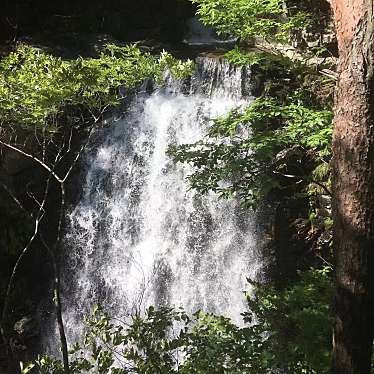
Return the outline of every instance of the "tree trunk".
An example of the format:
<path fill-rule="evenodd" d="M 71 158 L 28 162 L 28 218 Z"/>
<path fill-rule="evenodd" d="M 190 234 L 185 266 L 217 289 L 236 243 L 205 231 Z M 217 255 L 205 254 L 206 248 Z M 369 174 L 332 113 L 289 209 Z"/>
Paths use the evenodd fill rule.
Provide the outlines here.
<path fill-rule="evenodd" d="M 374 50 L 373 14 L 374 0 L 330 0 L 334 13 L 339 49 L 339 77 L 336 95 L 333 144 L 333 191 L 334 239 L 336 262 L 336 289 L 334 301 L 334 338 L 332 372 L 336 374 L 370 374 L 373 335 L 374 249 L 374 98 L 373 88 Z"/>

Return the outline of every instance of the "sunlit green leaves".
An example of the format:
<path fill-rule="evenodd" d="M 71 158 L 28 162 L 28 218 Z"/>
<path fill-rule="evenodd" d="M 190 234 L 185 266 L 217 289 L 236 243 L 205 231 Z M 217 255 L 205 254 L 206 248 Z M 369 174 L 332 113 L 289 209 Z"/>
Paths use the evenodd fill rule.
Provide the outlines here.
<path fill-rule="evenodd" d="M 312 269 L 301 274 L 299 281 L 283 289 L 278 289 L 270 285 L 253 284 L 256 290 L 255 294 L 248 295 L 249 310 L 242 314 L 247 324 L 241 327 L 237 326 L 228 318 L 198 311 L 193 316 L 189 316 L 182 310 L 149 307 L 143 315 L 135 315 L 121 322 L 118 318 L 112 319 L 99 307 L 95 308 L 93 314 L 85 319 L 87 330 L 83 341 L 74 345 L 70 353 L 70 366 L 71 374 L 123 374 L 127 373 L 148 374 L 160 373 L 169 374 L 177 373 L 184 374 L 266 374 L 270 372 L 289 372 L 295 374 L 324 374 L 328 372 L 331 337 L 329 308 L 332 286 L 330 275 L 331 269 L 326 267 L 321 269 Z M 62 365 L 60 361 L 44 355 L 26 368 L 37 367 L 42 374 L 62 374 Z"/>
<path fill-rule="evenodd" d="M 213 27 L 219 34 L 235 36 L 244 39 L 252 37 L 274 38 L 283 42 L 289 40 L 289 29 L 294 31 L 304 29 L 308 24 L 308 14 L 298 11 L 294 11 L 292 6 L 289 10 L 283 0 L 268 0 L 264 1 L 260 0 L 190 0 L 199 7 L 197 13 L 203 23 Z"/>
<path fill-rule="evenodd" d="M 192 61 L 182 62 L 175 59 L 169 54 L 164 51 L 160 57 L 141 52 L 136 46 L 132 45 L 121 47 L 110 45 L 102 52 L 98 58 L 79 58 L 67 61 L 53 56 L 37 49 L 23 45 L 0 62 L 0 122 L 4 125 L 30 127 L 45 127 L 50 131 L 54 131 L 66 121 L 71 121 L 79 123 L 82 119 L 77 113 L 72 114 L 66 118 L 68 108 L 80 109 L 80 113 L 88 112 L 94 115 L 106 107 L 118 104 L 123 94 L 136 87 L 146 79 L 153 79 L 160 82 L 166 70 L 170 70 L 178 79 L 192 73 L 193 65 Z"/>
<path fill-rule="evenodd" d="M 264 344 L 273 354 L 268 365 L 272 367 L 277 367 L 291 373 L 316 373 L 321 374 L 329 372 L 331 337 L 331 320 L 330 307 L 333 286 L 330 267 L 324 267 L 320 269 L 312 269 L 300 274 L 300 280 L 292 285 L 280 290 L 270 286 L 266 287 L 260 286 L 256 288 L 255 296 L 248 294 L 249 311 L 243 315 L 247 321 L 256 323 L 260 329 L 266 332 Z"/>
<path fill-rule="evenodd" d="M 237 196 L 244 205 L 252 206 L 269 191 L 280 186 L 281 181 L 277 175 L 287 172 L 287 163 L 291 158 L 295 164 L 308 153 L 318 164 L 322 162 L 324 158 L 329 159 L 330 155 L 332 128 L 332 113 L 328 110 L 318 110 L 304 106 L 302 102 L 283 103 L 274 98 L 263 98 L 256 100 L 243 111 L 235 110 L 225 117 L 215 119 L 205 139 L 193 144 L 186 144 L 170 147 L 169 154 L 177 161 L 191 164 L 194 168 L 194 172 L 188 177 L 191 187 L 204 193 L 211 190 L 223 197 L 230 197 Z M 298 174 L 304 179 L 306 172 L 298 170 Z"/>

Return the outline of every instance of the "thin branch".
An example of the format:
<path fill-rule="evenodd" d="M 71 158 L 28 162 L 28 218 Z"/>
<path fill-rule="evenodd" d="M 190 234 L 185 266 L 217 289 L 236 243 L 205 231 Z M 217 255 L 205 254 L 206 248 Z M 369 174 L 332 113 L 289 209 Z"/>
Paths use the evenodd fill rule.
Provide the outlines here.
<path fill-rule="evenodd" d="M 16 275 L 18 271 L 18 268 L 24 257 L 27 253 L 38 234 L 40 222 L 41 222 L 45 214 L 44 207 L 46 203 L 50 182 L 50 177 L 48 177 L 44 193 L 44 196 L 38 212 L 35 217 L 34 230 L 29 240 L 19 256 L 13 268 L 11 276 L 8 282 L 6 294 L 4 299 L 4 303 L 1 315 L 1 323 L 3 326 L 9 308 L 10 296 L 13 285 L 14 280 Z"/>
<path fill-rule="evenodd" d="M 83 152 L 86 148 L 89 143 L 94 132 L 94 127 L 92 127 L 85 142 L 84 143 L 80 148 L 76 155 L 71 163 L 69 168 L 62 180 L 63 184 L 67 179 L 70 175 L 73 169 L 77 163 Z"/>
<path fill-rule="evenodd" d="M 27 210 L 15 195 L 14 195 L 6 184 L 0 181 L 0 186 L 7 192 L 10 197 L 19 208 L 28 215 L 32 218 L 33 218 L 33 215 L 28 211 Z"/>
<path fill-rule="evenodd" d="M 61 183 L 62 181 L 58 175 L 45 163 L 41 160 L 33 155 L 22 150 L 12 145 L 7 143 L 0 140 L 0 144 L 14 151 L 23 155 L 28 158 L 32 159 L 40 165 L 46 170 L 54 177 L 57 182 Z"/>
<path fill-rule="evenodd" d="M 68 147 L 66 152 L 69 153 L 70 153 L 71 149 L 72 138 L 73 134 L 73 129 L 71 126 L 70 130 L 68 142 Z"/>
<path fill-rule="evenodd" d="M 56 314 L 59 331 L 61 345 L 64 373 L 69 374 L 69 360 L 67 342 L 62 315 L 62 310 L 60 292 L 60 260 L 57 251 L 61 241 L 62 227 L 65 211 L 65 183 L 89 142 L 96 126 L 92 126 L 89 133 L 88 137 L 75 156 L 63 178 L 62 178 L 54 171 L 57 165 L 71 150 L 72 132 L 71 130 L 67 149 L 65 143 L 57 147 L 58 151 L 54 159 L 53 168 L 45 162 L 47 149 L 45 136 L 43 136 L 42 155 L 42 159 L 11 144 L 0 140 L 0 144 L 9 149 L 33 160 L 49 173 L 43 199 L 40 203 L 32 193 L 31 198 L 36 202 L 39 207 L 38 213 L 34 216 L 34 231 L 28 242 L 16 261 L 8 285 L 0 321 L 1 333 L 5 338 L 3 327 L 9 307 L 11 292 L 16 274 L 18 273 L 18 268 L 24 257 L 28 252 L 35 239 L 39 235 L 39 229 L 40 223 L 45 214 L 45 208 L 51 176 L 59 183 L 61 195 L 59 220 L 58 221 L 57 234 L 53 250 L 49 249 L 53 261 L 54 277 L 54 302 L 56 309 Z M 99 121 L 107 107 L 105 107 L 97 117 L 91 112 L 95 124 Z M 15 196 L 13 199 L 20 208 L 24 208 Z M 43 240 L 43 244 L 49 248 L 46 242 Z M 8 193 L 11 191 L 5 188 Z M 54 144 L 53 139 L 50 143 Z M 40 141 L 37 140 L 40 146 Z"/>
<path fill-rule="evenodd" d="M 329 78 L 334 81 L 337 81 L 338 79 L 338 73 L 334 71 L 333 71 L 330 69 L 324 69 L 320 70 L 320 73 L 325 76 Z"/>
<path fill-rule="evenodd" d="M 311 179 L 306 176 L 300 176 L 288 174 L 284 174 L 280 172 L 276 171 L 273 171 L 273 174 L 279 175 L 285 177 L 285 178 L 298 179 L 301 181 L 318 185 L 320 187 L 324 190 L 327 195 L 332 196 L 332 192 L 329 190 L 327 186 L 322 183 L 315 180 Z"/>
<path fill-rule="evenodd" d="M 333 264 L 332 264 L 323 258 L 321 255 L 317 254 L 315 255 L 324 262 L 324 263 L 332 268 L 334 268 Z"/>
<path fill-rule="evenodd" d="M 57 322 L 58 327 L 59 331 L 62 355 L 63 362 L 64 368 L 65 373 L 68 374 L 70 370 L 69 369 L 69 361 L 67 341 L 62 314 L 62 305 L 60 291 L 60 274 L 59 261 L 55 254 L 56 250 L 51 248 L 46 242 L 41 234 L 38 235 L 42 243 L 47 250 L 51 257 L 54 275 L 53 294 L 53 301 L 55 306 Z M 58 246 L 56 240 L 54 247 Z"/>
<path fill-rule="evenodd" d="M 44 214 L 45 212 L 45 211 L 43 207 L 42 208 L 42 203 L 38 200 L 32 191 L 27 191 L 27 195 L 29 196 L 31 200 L 35 202 L 35 203 L 39 208 L 40 209 L 41 209 Z"/>

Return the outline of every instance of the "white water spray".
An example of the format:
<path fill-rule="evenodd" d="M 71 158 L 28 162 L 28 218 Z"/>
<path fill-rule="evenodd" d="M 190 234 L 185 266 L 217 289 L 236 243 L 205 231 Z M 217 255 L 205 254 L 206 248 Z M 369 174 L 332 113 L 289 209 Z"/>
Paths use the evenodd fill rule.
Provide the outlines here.
<path fill-rule="evenodd" d="M 104 131 L 85 160 L 87 170 L 81 200 L 69 215 L 70 224 L 66 238 L 70 250 L 64 276 L 64 317 L 70 341 L 74 341 L 83 313 L 89 313 L 95 303 L 100 303 L 113 315 L 122 317 L 152 305 L 183 306 L 189 313 L 199 309 L 228 316 L 239 323 L 241 312 L 245 310 L 245 298 L 243 292 L 249 289 L 246 277 L 255 279 L 261 270 L 261 258 L 256 250 L 256 218 L 254 213 L 241 210 L 236 202 L 219 200 L 213 193 L 205 196 L 189 190 L 185 178 L 191 172 L 186 166 L 173 164 L 166 152 L 169 145 L 193 142 L 202 138 L 211 119 L 249 101 L 249 72 L 242 68 L 232 66 L 224 60 L 205 57 L 198 60 L 198 70 L 185 94 L 186 87 L 171 81 L 166 87 L 151 94 L 138 94 L 123 118 Z"/>

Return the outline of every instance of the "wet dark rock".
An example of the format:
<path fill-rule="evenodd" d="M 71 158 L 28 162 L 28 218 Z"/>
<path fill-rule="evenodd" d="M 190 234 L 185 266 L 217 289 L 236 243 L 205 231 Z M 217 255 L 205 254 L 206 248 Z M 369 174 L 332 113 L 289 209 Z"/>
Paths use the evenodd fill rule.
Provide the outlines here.
<path fill-rule="evenodd" d="M 24 35 L 41 35 L 57 44 L 63 44 L 75 47 L 79 44 L 80 36 L 86 34 L 109 34 L 116 39 L 126 41 L 134 41 L 150 38 L 173 42 L 182 40 L 186 20 L 193 15 L 193 6 L 188 2 L 182 2 L 171 0 L 144 0 L 132 1 L 110 0 L 104 2 L 96 0 L 90 1 L 86 0 L 80 1 L 68 0 L 61 2 L 42 0 L 38 0 L 30 2 L 13 2 L 4 7 L 0 16 L 0 42 L 17 39 Z"/>
<path fill-rule="evenodd" d="M 31 317 L 27 316 L 26 316 L 18 320 L 14 325 L 14 330 L 19 338 L 24 341 L 38 336 L 39 334 L 40 329 L 38 324 L 36 320 Z"/>

